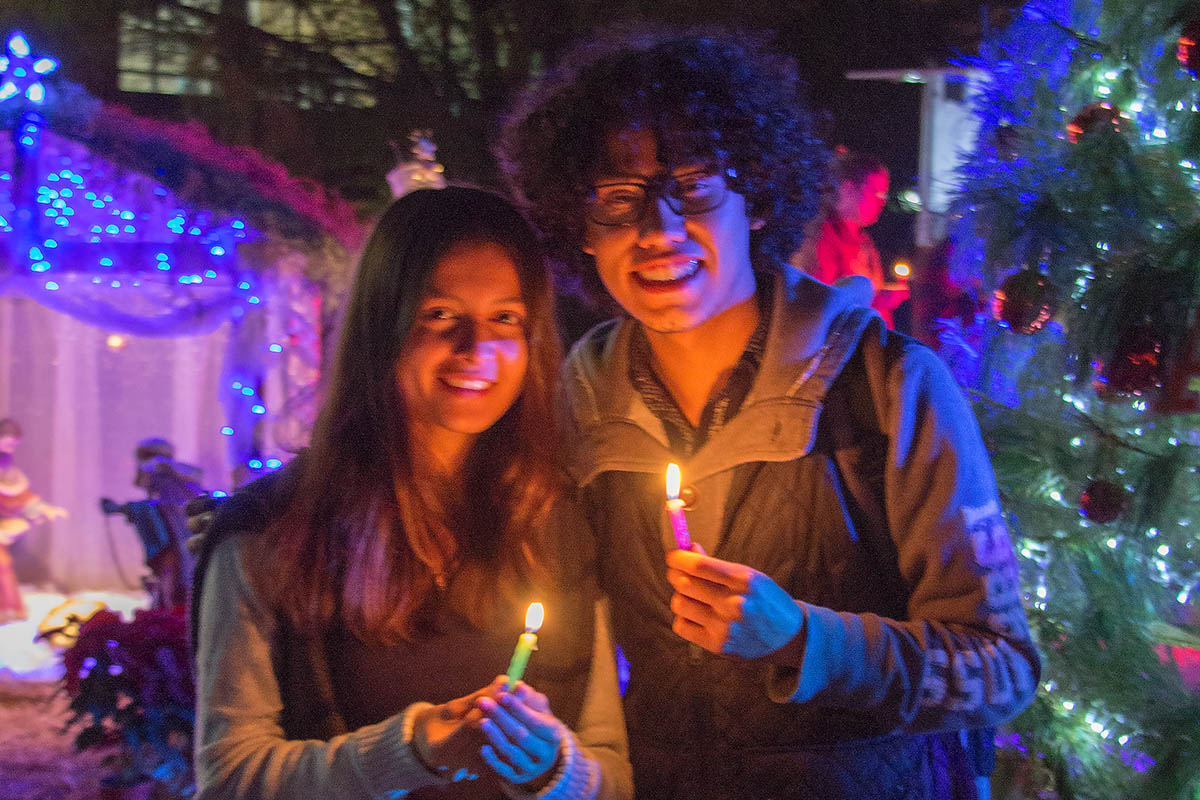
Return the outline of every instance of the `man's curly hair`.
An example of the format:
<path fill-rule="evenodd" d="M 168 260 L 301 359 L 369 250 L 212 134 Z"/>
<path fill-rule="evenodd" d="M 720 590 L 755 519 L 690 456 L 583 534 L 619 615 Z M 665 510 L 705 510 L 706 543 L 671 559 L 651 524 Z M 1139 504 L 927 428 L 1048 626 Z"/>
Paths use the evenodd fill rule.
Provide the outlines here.
<path fill-rule="evenodd" d="M 785 263 L 802 238 L 804 224 L 817 213 L 828 160 L 826 150 L 814 134 L 810 116 L 802 100 L 793 60 L 768 52 L 758 38 L 710 30 L 615 29 L 573 48 L 552 72 L 530 86 L 517 101 L 504 124 L 496 156 L 513 196 L 525 207 L 546 238 L 548 248 L 570 284 L 586 289 L 594 300 L 605 296 L 591 259 L 581 251 L 585 230 L 585 208 L 598 170 L 603 165 L 606 136 L 625 127 L 649 129 L 656 138 L 659 158 L 669 166 L 709 162 L 734 171 L 729 186 L 746 197 L 748 215 L 766 224 L 750 235 L 755 263 L 765 266 Z"/>

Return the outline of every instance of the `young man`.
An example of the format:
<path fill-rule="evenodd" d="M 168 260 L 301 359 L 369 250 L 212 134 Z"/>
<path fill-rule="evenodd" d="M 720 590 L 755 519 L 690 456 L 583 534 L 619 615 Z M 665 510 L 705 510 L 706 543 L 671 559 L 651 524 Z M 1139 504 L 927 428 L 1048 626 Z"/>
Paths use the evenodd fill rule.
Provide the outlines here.
<path fill-rule="evenodd" d="M 586 283 L 600 284 L 629 316 L 595 328 L 575 346 L 563 370 L 573 432 L 572 467 L 598 533 L 603 584 L 612 599 L 615 635 L 631 664 L 625 711 L 639 795 L 652 798 L 973 798 L 974 772 L 962 732 L 1015 717 L 1032 699 L 1040 669 L 1020 603 L 1017 570 L 988 461 L 970 410 L 937 357 L 920 343 L 888 332 L 875 312 L 855 306 L 854 297 L 785 266 L 806 220 L 814 216 L 824 156 L 798 100 L 791 66 L 740 40 L 704 35 L 637 35 L 586 45 L 526 96 L 506 125 L 499 156 L 512 186 L 563 261 Z M 665 466 L 681 463 L 694 548 L 676 550 L 663 514 Z"/>

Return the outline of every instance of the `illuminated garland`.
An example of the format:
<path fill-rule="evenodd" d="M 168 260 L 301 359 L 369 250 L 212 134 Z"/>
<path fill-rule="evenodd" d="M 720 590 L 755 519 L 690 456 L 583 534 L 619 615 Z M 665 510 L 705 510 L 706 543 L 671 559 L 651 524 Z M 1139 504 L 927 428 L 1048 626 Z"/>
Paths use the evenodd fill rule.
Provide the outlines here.
<path fill-rule="evenodd" d="M 227 424 L 221 429 L 237 462 L 252 471 L 279 468 L 282 459 L 261 454 L 256 433 L 269 412 L 261 394 L 267 359 L 289 358 L 282 344 L 252 339 L 259 326 L 245 326 L 247 315 L 257 316 L 284 261 L 316 289 L 338 293 L 348 281 L 352 263 L 350 251 L 360 245 L 363 233 L 349 204 L 310 181 L 298 179 L 251 149 L 218 144 L 200 124 L 160 122 L 137 117 L 126 109 L 102 104 L 75 84 L 51 78 L 58 64 L 51 58 L 35 57 L 27 40 L 18 32 L 9 35 L 0 64 L 0 126 L 15 134 L 0 139 L 0 291 L 19 291 L 58 311 L 115 332 L 108 345 L 118 350 L 125 342 L 120 335 L 169 336 L 205 333 L 231 317 L 236 323 L 225 358 Z"/>

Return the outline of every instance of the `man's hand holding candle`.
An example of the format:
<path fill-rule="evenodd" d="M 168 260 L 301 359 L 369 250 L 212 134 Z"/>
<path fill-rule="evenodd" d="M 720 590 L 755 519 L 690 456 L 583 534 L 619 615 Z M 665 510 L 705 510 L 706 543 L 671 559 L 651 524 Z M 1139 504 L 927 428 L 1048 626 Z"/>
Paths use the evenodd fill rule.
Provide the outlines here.
<path fill-rule="evenodd" d="M 676 617 L 673 624 L 673 631 L 686 640 L 712 652 L 749 659 L 766 656 L 783 647 L 799 633 L 803 623 L 803 613 L 796 601 L 766 574 L 747 566 L 714 558 L 698 551 L 673 550 L 667 554 L 668 579 L 675 591 L 670 606 Z"/>

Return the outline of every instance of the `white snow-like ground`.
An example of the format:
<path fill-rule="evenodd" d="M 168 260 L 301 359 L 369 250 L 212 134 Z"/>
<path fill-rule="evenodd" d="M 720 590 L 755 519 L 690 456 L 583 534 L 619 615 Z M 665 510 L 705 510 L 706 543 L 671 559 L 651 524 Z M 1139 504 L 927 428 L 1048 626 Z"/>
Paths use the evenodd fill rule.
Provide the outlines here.
<path fill-rule="evenodd" d="M 0 677 L 14 677 L 27 680 L 52 681 L 62 678 L 60 652 L 45 641 L 35 641 L 40 623 L 55 609 L 69 600 L 86 609 L 96 600 L 126 618 L 132 618 L 135 610 L 149 607 L 149 596 L 143 592 L 87 591 L 76 592 L 68 596 L 31 587 L 22 587 L 22 593 L 28 614 L 26 620 L 0 625 Z"/>

